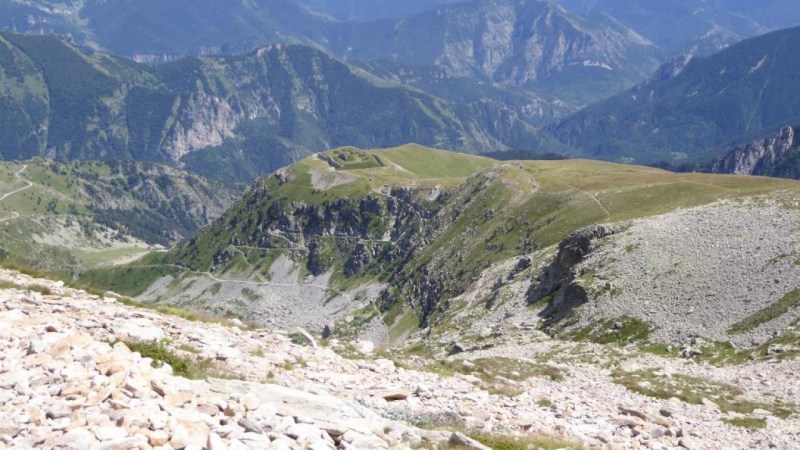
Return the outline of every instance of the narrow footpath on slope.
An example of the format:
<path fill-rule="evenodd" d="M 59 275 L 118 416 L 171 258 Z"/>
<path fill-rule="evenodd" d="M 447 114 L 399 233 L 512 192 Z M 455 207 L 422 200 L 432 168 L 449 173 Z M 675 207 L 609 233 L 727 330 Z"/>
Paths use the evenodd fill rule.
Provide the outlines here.
<path fill-rule="evenodd" d="M 22 173 L 27 169 L 28 165 L 26 163 L 14 176 L 24 182 L 27 185 L 25 186 L 0 196 L 0 203 L 9 197 L 24 191 L 32 187 L 33 183 L 26 179 L 22 177 Z M 19 218 L 21 216 L 15 211 L 9 211 L 12 215 L 11 217 L 5 218 L 0 219 L 0 223 L 1 223 Z"/>

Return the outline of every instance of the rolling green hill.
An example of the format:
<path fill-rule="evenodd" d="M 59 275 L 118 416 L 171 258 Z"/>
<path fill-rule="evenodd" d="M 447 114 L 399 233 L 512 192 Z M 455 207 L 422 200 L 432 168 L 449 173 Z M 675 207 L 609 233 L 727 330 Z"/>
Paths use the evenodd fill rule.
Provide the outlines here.
<path fill-rule="evenodd" d="M 564 142 L 578 149 L 583 156 L 618 161 L 626 161 L 644 164 L 664 161 L 675 164 L 692 163 L 703 165 L 715 157 L 726 153 L 734 145 L 776 133 L 783 125 L 793 125 L 800 121 L 800 94 L 798 80 L 800 65 L 792 52 L 800 43 L 800 28 L 791 28 L 744 41 L 709 57 L 695 58 L 676 76 L 656 79 L 589 107 L 548 128 Z"/>
<path fill-rule="evenodd" d="M 88 159 L 133 159 L 178 164 L 212 178 L 249 180 L 322 149 L 351 144 L 366 147 L 380 147 L 413 142 L 475 152 L 560 146 L 522 121 L 512 111 L 494 103 L 453 104 L 406 87 L 384 83 L 317 50 L 301 46 L 271 46 L 243 56 L 191 58 L 156 66 L 141 65 L 101 53 L 84 51 L 52 37 L 0 34 L 0 104 L 0 139 L 4 143 L 0 155 L 4 160 L 45 156 L 61 160 Z"/>
<path fill-rule="evenodd" d="M 471 330 L 502 307 L 511 314 L 549 314 L 537 291 L 546 288 L 552 299 L 562 288 L 550 286 L 552 277 L 570 281 L 581 272 L 570 273 L 576 261 L 558 255 L 574 240 L 573 234 L 596 224 L 607 224 L 599 230 L 627 230 L 639 219 L 673 215 L 688 208 L 700 208 L 698 218 L 707 205 L 735 205 L 766 194 L 787 200 L 800 193 L 800 184 L 787 180 L 698 174 L 676 174 L 656 169 L 592 161 L 499 161 L 411 146 L 370 152 L 347 147 L 316 155 L 258 181 L 226 214 L 169 253 L 150 256 L 146 262 L 125 268 L 94 270 L 84 274 L 83 281 L 151 301 L 164 302 L 252 320 L 317 327 L 335 320 L 340 334 L 350 336 L 385 327 L 388 341 L 400 340 L 420 324 L 444 342 L 472 332 L 452 329 L 456 316 L 468 317 Z M 617 256 L 636 251 L 632 247 L 616 249 Z M 538 309 L 527 309 L 519 303 L 539 304 Z M 169 269 L 169 276 L 155 271 Z"/>

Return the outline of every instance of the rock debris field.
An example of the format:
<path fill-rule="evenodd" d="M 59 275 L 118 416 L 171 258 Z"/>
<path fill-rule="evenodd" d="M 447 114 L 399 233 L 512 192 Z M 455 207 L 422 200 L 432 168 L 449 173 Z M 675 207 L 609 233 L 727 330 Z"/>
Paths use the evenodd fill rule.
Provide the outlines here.
<path fill-rule="evenodd" d="M 326 449 L 451 448 L 488 448 L 453 429 L 556 438 L 574 443 L 575 448 L 674 448 L 707 449 L 800 447 L 800 421 L 792 408 L 800 401 L 799 364 L 789 361 L 717 368 L 682 360 L 617 352 L 615 367 L 604 366 L 602 349 L 589 344 L 563 343 L 539 335 L 520 345 L 507 344 L 459 358 L 532 358 L 545 353 L 565 353 L 547 361 L 562 377 L 533 376 L 519 381 L 503 380 L 514 388 L 513 394 L 490 392 L 475 374 L 456 372 L 449 374 L 403 368 L 391 360 L 377 356 L 366 342 L 350 346 L 332 341 L 328 347 L 304 345 L 287 333 L 187 320 L 76 291 L 57 283 L 0 270 L 0 429 L 0 448 L 119 449 Z M 682 376 L 738 386 L 741 396 L 760 405 L 744 413 L 724 407 L 734 400 L 713 396 L 693 405 L 676 398 L 659 399 L 629 390 L 613 376 L 633 376 L 646 372 L 656 377 L 638 382 L 645 387 L 658 383 L 659 377 L 680 381 Z M 152 367 L 151 360 L 132 350 L 136 342 L 162 341 L 162 348 L 188 359 L 206 362 L 207 378 L 192 380 L 175 375 L 178 366 Z M 735 426 L 728 422 L 755 420 L 764 428 Z M 450 362 L 472 368 L 475 364 L 458 360 Z"/>
<path fill-rule="evenodd" d="M 771 199 L 758 198 L 747 201 L 726 201 L 635 221 L 626 231 L 609 238 L 605 244 L 589 255 L 584 267 L 594 272 L 597 280 L 613 280 L 615 295 L 606 292 L 587 304 L 583 312 L 583 325 L 599 317 L 613 319 L 626 314 L 656 325 L 653 337 L 661 342 L 682 343 L 690 336 L 698 334 L 709 340 L 747 346 L 762 344 L 800 317 L 800 312 L 795 309 L 746 333 L 731 334 L 726 331 L 737 322 L 766 308 L 800 286 L 800 217 L 796 204 L 788 208 Z"/>

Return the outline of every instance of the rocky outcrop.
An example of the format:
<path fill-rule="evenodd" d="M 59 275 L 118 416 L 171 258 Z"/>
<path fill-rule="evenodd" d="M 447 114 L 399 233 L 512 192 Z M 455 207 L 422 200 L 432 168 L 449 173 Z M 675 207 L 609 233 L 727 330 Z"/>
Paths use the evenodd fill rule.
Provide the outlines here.
<path fill-rule="evenodd" d="M 725 156 L 711 164 L 710 171 L 717 173 L 727 173 L 743 175 L 760 175 L 771 176 L 775 165 L 786 153 L 795 148 L 800 144 L 798 140 L 798 129 L 786 125 L 776 135 L 747 143 L 732 150 Z"/>
<path fill-rule="evenodd" d="M 367 243 L 359 242 L 345 263 L 343 269 L 344 275 L 349 278 L 361 272 L 370 262 L 373 255 Z"/>
<path fill-rule="evenodd" d="M 548 303 L 539 315 L 547 319 L 548 323 L 554 323 L 572 315 L 574 309 L 584 304 L 589 300 L 584 286 L 576 279 L 579 274 L 575 268 L 592 250 L 594 241 L 615 234 L 615 229 L 604 225 L 595 225 L 572 234 L 559 244 L 559 249 L 554 261 L 538 275 L 537 283 L 533 284 L 527 295 L 529 304 L 535 304 L 546 299 Z"/>
<path fill-rule="evenodd" d="M 791 292 L 800 285 L 800 268 L 797 264 L 800 236 L 797 232 L 800 216 L 794 194 L 773 193 L 767 196 L 741 201 L 725 201 L 634 221 L 622 232 L 608 238 L 603 245 L 590 253 L 578 267 L 592 276 L 584 276 L 586 289 L 592 294 L 590 301 L 581 307 L 578 328 L 604 320 L 617 320 L 625 316 L 649 323 L 655 328 L 648 337 L 653 341 L 683 345 L 699 336 L 711 342 L 730 342 L 740 347 L 752 347 L 764 344 L 800 318 L 800 311 L 793 307 L 782 310 L 777 305 L 789 302 Z M 735 331 L 737 323 L 761 317 L 751 326 Z"/>
<path fill-rule="evenodd" d="M 693 59 L 693 55 L 689 54 L 679 55 L 670 59 L 670 60 L 660 66 L 658 70 L 652 75 L 649 81 L 651 82 L 660 81 L 671 79 L 679 75 Z"/>

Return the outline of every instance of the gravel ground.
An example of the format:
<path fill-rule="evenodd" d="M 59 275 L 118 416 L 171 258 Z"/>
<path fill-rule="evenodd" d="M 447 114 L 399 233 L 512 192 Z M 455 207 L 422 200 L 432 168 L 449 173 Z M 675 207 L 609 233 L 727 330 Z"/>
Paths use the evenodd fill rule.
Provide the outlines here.
<path fill-rule="evenodd" d="M 780 300 L 784 295 L 800 287 L 800 265 L 796 264 L 800 253 L 800 210 L 785 207 L 770 199 L 759 198 L 743 202 L 727 201 L 636 221 L 625 231 L 603 240 L 578 268 L 595 272 L 594 281 L 589 287 L 590 292 L 600 292 L 593 300 L 580 308 L 581 325 L 600 318 L 614 318 L 625 315 L 635 317 L 656 325 L 657 329 L 652 336 L 656 340 L 673 343 L 681 343 L 691 336 L 699 335 L 715 341 L 730 341 L 740 345 L 761 344 L 800 316 L 800 310 L 794 310 L 747 333 L 731 336 L 727 332 L 730 326 Z M 607 281 L 611 283 L 612 290 L 603 289 Z"/>
<path fill-rule="evenodd" d="M 435 426 L 437 417 L 454 420 L 469 428 L 524 435 L 551 434 L 597 449 L 680 448 L 696 449 L 793 448 L 800 446 L 800 423 L 796 412 L 784 420 L 764 410 L 751 413 L 763 420 L 764 429 L 746 429 L 723 422 L 743 416 L 723 412 L 711 401 L 694 404 L 642 395 L 614 382 L 614 374 L 650 371 L 662 380 L 684 375 L 738 386 L 746 398 L 771 404 L 800 401 L 799 365 L 795 360 L 720 368 L 586 343 L 565 343 L 512 326 L 491 350 L 458 355 L 466 359 L 503 357 L 537 362 L 559 370 L 563 377 L 554 379 L 539 375 L 523 376 L 517 381 L 494 377 L 513 388 L 514 394 L 491 392 L 473 371 L 449 376 L 404 368 L 389 360 L 363 355 L 340 356 L 330 349 L 294 345 L 285 333 L 194 322 L 121 305 L 111 301 L 64 288 L 58 284 L 0 270 L 0 281 L 48 286 L 54 295 L 0 288 L 0 348 L 11 357 L 0 360 L 0 417 L 0 448 L 68 444 L 67 448 L 99 448 L 98 442 L 146 449 L 168 441 L 181 449 L 187 440 L 215 441 L 214 448 L 424 448 L 437 448 L 436 440 L 450 438 L 384 419 L 404 419 Z M 130 340 L 168 339 L 170 349 L 187 357 L 210 358 L 217 368 L 244 381 L 187 382 L 171 375 L 168 370 L 153 370 L 146 361 L 117 344 L 112 351 L 106 342 L 115 338 Z M 434 362 L 413 357 L 402 361 L 410 365 Z M 255 436 L 247 429 L 272 430 Z M 344 347 L 332 341 L 332 349 Z"/>

